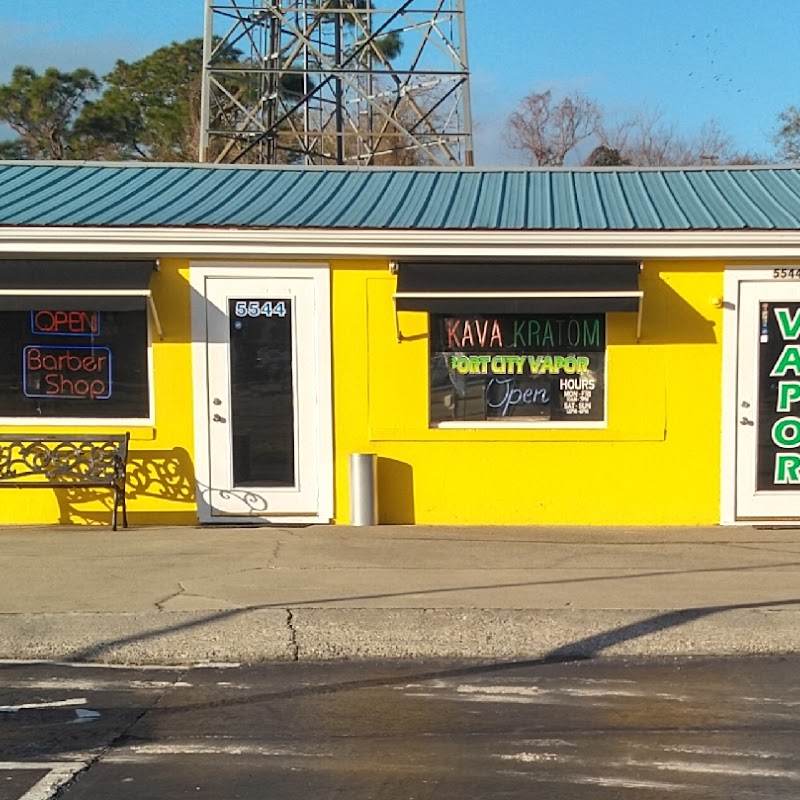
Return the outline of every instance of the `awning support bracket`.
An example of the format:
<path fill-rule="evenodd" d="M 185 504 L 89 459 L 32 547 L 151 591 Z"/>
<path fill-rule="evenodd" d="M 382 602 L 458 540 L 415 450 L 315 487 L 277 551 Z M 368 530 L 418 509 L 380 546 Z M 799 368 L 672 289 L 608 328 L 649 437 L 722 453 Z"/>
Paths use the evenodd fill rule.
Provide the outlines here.
<path fill-rule="evenodd" d="M 636 342 L 640 344 L 642 332 L 642 320 L 643 316 L 642 312 L 643 302 L 643 293 L 641 293 L 639 299 L 638 303 L 637 322 L 637 327 Z"/>
<path fill-rule="evenodd" d="M 398 344 L 402 343 L 405 339 L 402 333 L 400 328 L 399 315 L 399 311 L 395 297 L 393 300 L 396 341 Z"/>
<path fill-rule="evenodd" d="M 160 320 L 155 303 L 151 294 L 147 294 L 147 304 L 150 314 L 152 322 L 158 335 L 159 340 L 163 340 L 164 336 Z"/>

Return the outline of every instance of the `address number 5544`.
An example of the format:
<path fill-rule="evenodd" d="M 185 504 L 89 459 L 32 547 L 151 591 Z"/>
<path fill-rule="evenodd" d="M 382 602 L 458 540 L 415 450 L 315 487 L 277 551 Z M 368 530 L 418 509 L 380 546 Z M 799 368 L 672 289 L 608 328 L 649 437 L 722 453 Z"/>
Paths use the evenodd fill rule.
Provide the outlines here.
<path fill-rule="evenodd" d="M 236 317 L 274 317 L 286 317 L 286 302 L 282 300 L 278 301 L 269 301 L 252 300 L 250 301 L 236 301 L 234 305 L 234 312 Z"/>

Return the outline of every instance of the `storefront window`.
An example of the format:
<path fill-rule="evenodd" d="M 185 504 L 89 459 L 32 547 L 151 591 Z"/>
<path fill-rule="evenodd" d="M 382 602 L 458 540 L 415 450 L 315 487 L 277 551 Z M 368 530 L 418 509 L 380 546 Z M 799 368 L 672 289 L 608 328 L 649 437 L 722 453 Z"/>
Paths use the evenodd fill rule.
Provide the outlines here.
<path fill-rule="evenodd" d="M 33 418 L 149 418 L 148 349 L 147 311 L 143 309 L 120 311 L 88 310 L 50 310 L 0 311 L 0 417 Z"/>
<path fill-rule="evenodd" d="M 553 423 L 597 423 L 605 421 L 606 343 L 605 314 L 561 314 L 430 315 L 430 422 L 432 426 L 450 422 Z"/>

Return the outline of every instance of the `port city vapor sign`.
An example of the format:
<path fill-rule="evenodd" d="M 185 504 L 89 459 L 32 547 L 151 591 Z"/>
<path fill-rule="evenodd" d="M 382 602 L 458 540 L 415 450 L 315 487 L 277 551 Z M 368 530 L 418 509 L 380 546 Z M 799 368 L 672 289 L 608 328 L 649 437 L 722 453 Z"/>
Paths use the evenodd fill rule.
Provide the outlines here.
<path fill-rule="evenodd" d="M 503 314 L 494 316 L 431 316 L 431 418 L 433 422 L 456 420 L 528 419 L 538 421 L 604 421 L 605 414 L 605 316 L 601 314 Z"/>
<path fill-rule="evenodd" d="M 800 486 L 800 303 L 772 303 L 762 302 L 760 312 L 759 376 L 759 406 L 757 484 L 758 490 L 798 490 Z"/>

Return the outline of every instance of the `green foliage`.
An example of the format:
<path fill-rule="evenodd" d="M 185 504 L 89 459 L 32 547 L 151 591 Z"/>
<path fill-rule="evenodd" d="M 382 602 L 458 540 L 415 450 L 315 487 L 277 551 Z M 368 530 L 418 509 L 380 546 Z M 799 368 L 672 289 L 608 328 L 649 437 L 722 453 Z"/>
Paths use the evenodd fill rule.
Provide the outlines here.
<path fill-rule="evenodd" d="M 327 0 L 327 2 L 320 2 L 318 6 L 342 10 L 321 16 L 324 23 L 335 23 L 338 18 L 343 27 L 350 30 L 356 28 L 363 34 L 358 36 L 354 48 L 362 47 L 371 27 L 369 17 L 369 11 L 374 8 L 374 0 Z M 373 39 L 374 46 L 382 57 L 389 61 L 399 57 L 403 47 L 402 35 L 397 32 L 390 32 Z M 345 53 L 345 58 L 349 57 L 349 53 Z"/>
<path fill-rule="evenodd" d="M 280 77 L 280 90 L 284 96 L 290 99 L 297 100 L 302 97 L 308 92 L 314 91 L 316 84 L 309 76 L 304 75 L 299 66 L 298 69 L 283 73 Z"/>
<path fill-rule="evenodd" d="M 118 160 L 191 161 L 198 160 L 203 64 L 203 39 L 196 38 L 165 46 L 134 62 L 119 61 L 102 80 L 85 68 L 66 73 L 50 67 L 41 76 L 29 67 L 15 67 L 10 83 L 0 86 L 0 122 L 7 122 L 20 138 L 0 144 L 0 158 L 76 158 Z M 248 64 L 238 49 L 228 46 L 216 55 L 216 63 L 237 67 L 225 72 L 223 80 L 226 106 L 214 111 L 235 120 L 244 106 L 252 105 L 262 95 L 265 88 L 244 69 Z M 292 104 L 316 89 L 314 82 L 299 70 L 288 70 L 279 76 L 278 90 Z M 401 35 L 390 32 L 375 42 L 382 57 L 391 60 L 403 49 Z M 349 25 L 355 25 L 360 18 L 357 12 L 368 7 L 368 0 L 341 0 L 343 8 L 354 9 Z"/>
<path fill-rule="evenodd" d="M 614 148 L 603 145 L 598 145 L 590 154 L 583 163 L 587 166 L 601 167 L 622 166 L 629 165 L 630 161 L 622 156 L 619 149 Z"/>
<path fill-rule="evenodd" d="M 0 141 L 0 160 L 21 160 L 26 158 L 26 154 L 24 149 L 20 140 L 7 140 L 3 141 Z"/>
<path fill-rule="evenodd" d="M 77 155 L 74 125 L 89 97 L 100 89 L 100 81 L 94 73 L 87 69 L 78 69 L 71 72 L 62 72 L 54 68 L 48 68 L 40 75 L 32 68 L 18 65 L 13 71 L 10 83 L 0 86 L 0 121 L 5 122 L 19 135 L 19 141 L 4 146 L 4 152 L 14 152 L 28 158 L 41 158 L 62 159 Z"/>
<path fill-rule="evenodd" d="M 377 45 L 382 54 L 390 61 L 398 57 L 402 51 L 403 45 L 403 41 L 401 35 L 396 32 L 392 32 L 378 38 Z"/>
<path fill-rule="evenodd" d="M 79 133 L 106 157 L 123 158 L 139 158 L 162 161 L 188 161 L 197 158 L 197 134 L 203 63 L 203 40 L 198 38 L 160 48 L 144 58 L 132 63 L 119 60 L 112 71 L 104 77 L 106 89 L 99 101 L 87 104 L 76 126 Z"/>
<path fill-rule="evenodd" d="M 203 39 L 196 38 L 162 47 L 136 62 L 118 61 L 112 71 L 101 80 L 87 68 L 65 73 L 51 67 L 39 76 L 31 67 L 15 67 L 10 83 L 0 86 L 0 121 L 8 123 L 19 136 L 17 140 L 0 143 L 0 158 L 44 158 L 141 159 L 165 161 L 197 160 L 200 123 L 200 106 L 203 65 Z M 219 57 L 237 63 L 241 53 L 228 47 Z"/>

